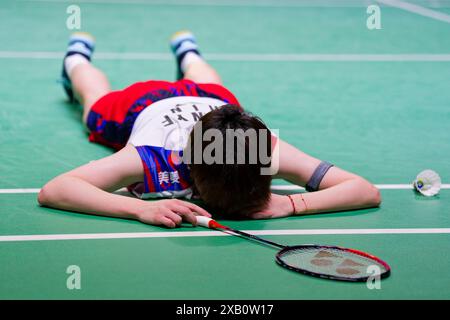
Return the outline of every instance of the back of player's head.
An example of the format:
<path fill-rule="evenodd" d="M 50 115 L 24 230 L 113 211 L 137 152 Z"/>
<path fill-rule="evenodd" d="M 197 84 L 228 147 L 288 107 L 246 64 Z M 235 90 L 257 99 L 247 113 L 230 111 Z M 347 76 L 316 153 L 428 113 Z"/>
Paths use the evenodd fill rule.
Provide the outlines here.
<path fill-rule="evenodd" d="M 263 209 L 267 204 L 270 198 L 270 191 L 271 177 L 261 169 L 270 167 L 271 153 L 272 149 L 271 142 L 271 133 L 265 124 L 257 117 L 243 111 L 239 106 L 231 105 L 225 105 L 218 109 L 210 112 L 203 116 L 196 124 L 191 132 L 188 145 L 184 152 L 191 170 L 191 177 L 193 181 L 194 187 L 210 209 L 217 213 L 226 216 L 238 218 Z"/>

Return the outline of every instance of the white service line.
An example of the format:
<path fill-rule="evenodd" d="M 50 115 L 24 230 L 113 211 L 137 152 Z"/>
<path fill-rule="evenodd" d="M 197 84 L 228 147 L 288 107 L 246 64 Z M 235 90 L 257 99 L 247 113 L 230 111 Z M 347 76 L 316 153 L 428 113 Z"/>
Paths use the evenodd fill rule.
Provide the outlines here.
<path fill-rule="evenodd" d="M 413 189 L 413 188 L 412 184 L 375 184 L 376 187 L 381 190 L 391 189 L 405 190 L 409 189 Z M 273 190 L 285 191 L 292 190 L 301 190 L 305 188 L 300 186 L 294 185 L 274 185 L 270 187 Z M 450 189 L 450 184 L 442 184 L 440 189 Z"/>
<path fill-rule="evenodd" d="M 29 193 L 39 193 L 40 189 L 38 188 L 19 188 L 15 189 L 0 189 L 0 194 L 12 194 Z"/>
<path fill-rule="evenodd" d="M 398 0 L 375 0 L 378 2 L 385 5 L 401 9 L 410 12 L 423 16 L 444 22 L 450 23 L 450 15 L 421 6 L 407 2 Z"/>
<path fill-rule="evenodd" d="M 381 190 L 392 190 L 390 189 L 404 190 L 413 189 L 412 184 L 375 184 L 376 187 Z M 19 188 L 15 189 L 0 189 L 0 194 L 11 194 L 32 193 L 39 193 L 40 189 L 38 188 Z M 273 185 L 270 189 L 277 191 L 303 190 L 306 188 L 300 186 L 294 185 Z M 450 189 L 450 184 L 442 184 L 440 189 Z M 116 191 L 123 192 L 127 192 L 126 188 L 123 188 Z"/>
<path fill-rule="evenodd" d="M 269 53 L 265 54 L 239 53 L 204 53 L 205 59 L 210 61 L 267 62 L 450 62 L 450 54 L 445 53 L 439 54 L 344 54 L 316 54 L 312 53 L 308 54 L 287 54 Z M 140 52 L 98 52 L 94 55 L 96 60 L 139 60 L 162 61 L 169 61 L 173 60 L 173 55 L 168 53 Z M 54 59 L 59 60 L 64 57 L 65 52 L 55 51 L 0 51 L 0 59 Z"/>
<path fill-rule="evenodd" d="M 393 190 L 391 189 L 404 190 L 413 189 L 413 188 L 412 184 L 375 184 L 376 187 L 381 190 Z M 300 186 L 294 185 L 272 185 L 271 188 L 273 190 L 285 191 L 292 190 L 302 190 L 305 188 Z M 441 184 L 441 189 L 450 189 L 450 184 Z"/>
<path fill-rule="evenodd" d="M 138 233 L 103 233 L 81 234 L 56 234 L 34 235 L 8 235 L 0 236 L 0 242 L 46 241 L 77 240 L 122 239 L 149 238 L 195 237 L 226 236 L 231 236 L 231 234 L 218 231 L 194 231 L 192 232 L 160 232 Z M 402 228 L 398 229 L 307 229 L 303 230 L 299 229 L 279 230 L 245 230 L 245 232 L 255 235 L 357 235 L 380 234 L 450 234 L 450 228 Z"/>

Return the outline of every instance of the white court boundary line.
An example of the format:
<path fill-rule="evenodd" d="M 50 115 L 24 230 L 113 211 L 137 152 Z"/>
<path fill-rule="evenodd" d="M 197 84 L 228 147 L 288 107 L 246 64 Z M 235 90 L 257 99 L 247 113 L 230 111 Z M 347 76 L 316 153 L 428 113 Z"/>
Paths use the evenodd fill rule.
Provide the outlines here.
<path fill-rule="evenodd" d="M 8 235 L 0 236 L 0 242 L 15 242 L 38 241 L 51 241 L 74 240 L 94 240 L 117 239 L 155 238 L 193 237 L 229 236 L 232 235 L 218 231 L 195 231 L 193 232 L 160 232 L 138 233 L 103 233 L 81 234 L 57 234 L 35 235 Z M 246 230 L 243 231 L 255 235 L 356 235 L 391 234 L 450 234 L 450 228 L 403 228 L 399 229 L 308 229 L 300 230 L 296 229 L 282 230 Z"/>
<path fill-rule="evenodd" d="M 448 23 L 450 23 L 450 15 L 437 11 L 433 10 L 411 3 L 403 1 L 397 0 L 376 0 L 377 2 L 382 4 L 400 9 L 436 20 Z"/>
<path fill-rule="evenodd" d="M 11 194 L 32 193 L 39 193 L 41 188 L 12 188 L 10 189 L 0 189 L 0 194 Z M 381 190 L 408 190 L 413 188 L 411 184 L 375 184 L 376 187 Z M 300 190 L 304 190 L 305 188 L 300 186 L 294 185 L 272 185 L 271 190 L 279 191 Z M 450 184 L 442 184 L 440 189 L 450 189 Z M 123 188 L 116 191 L 128 191 L 124 188 Z"/>
<path fill-rule="evenodd" d="M 364 62 L 450 62 L 450 54 L 445 53 L 439 54 L 344 54 L 317 54 L 313 53 L 307 54 L 287 54 L 269 53 L 265 54 L 239 53 L 205 53 L 204 58 L 210 61 L 236 61 L 240 62 L 244 61 L 265 62 Z M 173 60 L 173 55 L 168 53 L 142 52 L 98 52 L 94 55 L 96 60 L 138 60 L 161 61 L 169 61 Z M 64 56 L 65 52 L 57 51 L 0 51 L 0 59 L 54 59 L 61 60 Z"/>

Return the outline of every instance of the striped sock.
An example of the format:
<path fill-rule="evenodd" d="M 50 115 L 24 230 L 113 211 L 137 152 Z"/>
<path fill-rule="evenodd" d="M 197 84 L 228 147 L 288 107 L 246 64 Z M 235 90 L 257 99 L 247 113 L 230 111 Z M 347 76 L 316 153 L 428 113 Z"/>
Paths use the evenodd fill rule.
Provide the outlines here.
<path fill-rule="evenodd" d="M 94 51 L 95 45 L 95 41 L 91 34 L 86 33 L 79 32 L 73 33 L 69 39 L 68 47 L 66 53 L 65 58 L 75 54 L 81 55 L 85 57 L 89 61 L 90 61 Z"/>
<path fill-rule="evenodd" d="M 62 83 L 63 87 L 70 101 L 73 102 L 75 99 L 70 78 L 71 72 L 75 66 L 84 63 L 89 63 L 93 54 L 95 45 L 95 40 L 90 34 L 78 32 L 71 35 L 69 39 L 68 47 L 63 62 L 62 75 L 61 73 Z"/>
<path fill-rule="evenodd" d="M 191 32 L 187 31 L 182 31 L 174 34 L 171 39 L 170 44 L 172 51 L 176 55 L 177 69 L 177 79 L 181 79 L 184 77 L 184 73 L 187 69 L 190 64 L 196 61 L 204 60 L 203 59 L 198 49 L 198 45 L 194 36 Z"/>

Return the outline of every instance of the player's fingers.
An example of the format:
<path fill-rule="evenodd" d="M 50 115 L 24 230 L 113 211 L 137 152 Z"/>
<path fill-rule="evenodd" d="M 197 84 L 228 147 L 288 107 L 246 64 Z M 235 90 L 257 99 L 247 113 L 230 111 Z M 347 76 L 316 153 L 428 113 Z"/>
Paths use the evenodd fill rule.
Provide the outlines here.
<path fill-rule="evenodd" d="M 197 220 L 195 215 L 191 210 L 191 209 L 185 206 L 175 206 L 173 210 L 181 216 L 183 217 L 183 219 L 192 224 L 195 226 L 197 224 Z"/>
<path fill-rule="evenodd" d="M 182 222 L 182 217 L 176 213 L 173 212 L 169 210 L 168 209 L 165 213 L 164 211 L 164 216 L 169 219 L 173 221 L 176 225 L 176 226 L 180 226 Z"/>
<path fill-rule="evenodd" d="M 175 228 L 177 226 L 175 222 L 168 218 L 164 216 L 163 215 L 160 219 L 160 223 L 165 226 L 169 228 Z"/>
<path fill-rule="evenodd" d="M 198 215 L 205 216 L 210 218 L 211 216 L 211 214 L 209 213 L 204 209 L 199 206 L 196 205 L 192 203 L 186 202 L 185 201 L 185 205 L 189 208 L 195 213 Z"/>

